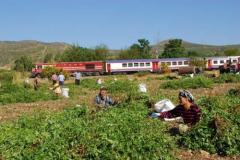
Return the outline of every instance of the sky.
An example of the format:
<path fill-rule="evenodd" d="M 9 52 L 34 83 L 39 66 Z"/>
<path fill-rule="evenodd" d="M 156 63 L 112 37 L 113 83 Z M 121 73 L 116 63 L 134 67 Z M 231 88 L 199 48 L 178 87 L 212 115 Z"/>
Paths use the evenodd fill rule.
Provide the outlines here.
<path fill-rule="evenodd" d="M 124 49 L 137 42 L 138 39 L 143 38 L 149 40 L 151 44 L 155 44 L 163 40 L 175 38 L 180 38 L 184 40 L 197 43 L 217 45 L 230 44 L 240 44 L 240 0 L 0 0 L 0 40 L 16 41 L 23 40 L 36 40 L 46 42 L 64 42 L 72 44 L 77 44 L 83 47 L 93 48 L 98 45 L 103 44 L 107 45 L 111 49 Z"/>

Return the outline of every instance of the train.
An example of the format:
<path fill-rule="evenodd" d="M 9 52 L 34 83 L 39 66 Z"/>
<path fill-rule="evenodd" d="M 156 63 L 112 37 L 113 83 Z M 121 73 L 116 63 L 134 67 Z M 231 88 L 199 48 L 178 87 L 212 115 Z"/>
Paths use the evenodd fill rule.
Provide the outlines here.
<path fill-rule="evenodd" d="M 82 72 L 83 75 L 100 75 L 107 74 L 130 73 L 143 71 L 147 71 L 155 73 L 162 73 L 162 65 L 167 65 L 169 69 L 173 71 L 177 71 L 182 68 L 190 67 L 192 59 L 190 58 L 160 58 L 158 59 L 131 59 L 117 60 L 95 61 L 73 62 L 46 63 L 39 63 L 35 64 L 35 66 L 32 70 L 32 74 L 41 74 L 44 68 L 48 67 L 52 67 L 73 73 L 73 72 L 78 71 Z M 210 70 L 219 69 L 225 65 L 230 65 L 231 70 L 235 72 L 240 71 L 240 56 L 226 56 L 224 57 L 214 57 L 199 58 L 197 59 L 204 60 L 205 64 L 205 69 Z"/>

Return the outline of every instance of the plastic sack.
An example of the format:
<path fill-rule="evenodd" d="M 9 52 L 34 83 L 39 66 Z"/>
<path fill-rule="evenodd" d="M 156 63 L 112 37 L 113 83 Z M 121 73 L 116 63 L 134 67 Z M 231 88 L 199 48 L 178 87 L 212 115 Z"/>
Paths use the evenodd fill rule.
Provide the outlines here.
<path fill-rule="evenodd" d="M 67 98 L 69 97 L 69 88 L 62 88 L 62 95 Z"/>
<path fill-rule="evenodd" d="M 140 84 L 139 85 L 139 91 L 142 92 L 146 93 L 147 92 L 146 85 L 142 83 Z"/>
<path fill-rule="evenodd" d="M 102 80 L 100 79 L 98 79 L 97 82 L 97 84 L 101 85 L 102 84 Z"/>
<path fill-rule="evenodd" d="M 155 111 L 160 113 L 163 112 L 169 111 L 175 108 L 175 106 L 170 100 L 166 99 L 162 100 L 158 102 L 154 105 Z"/>

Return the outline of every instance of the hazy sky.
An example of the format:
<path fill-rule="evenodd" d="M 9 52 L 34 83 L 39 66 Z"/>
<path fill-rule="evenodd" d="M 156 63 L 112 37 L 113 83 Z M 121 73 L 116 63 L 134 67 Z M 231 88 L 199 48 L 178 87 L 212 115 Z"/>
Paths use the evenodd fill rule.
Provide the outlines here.
<path fill-rule="evenodd" d="M 66 42 L 72 44 L 78 44 L 85 47 L 94 47 L 102 43 L 107 45 L 110 49 L 118 49 L 127 47 L 134 43 L 140 38 L 146 38 L 153 44 L 165 39 L 174 38 L 181 38 L 185 40 L 197 43 L 214 44 L 216 45 L 240 43 L 240 0 L 0 0 L 0 40 L 36 40 L 48 42 Z"/>

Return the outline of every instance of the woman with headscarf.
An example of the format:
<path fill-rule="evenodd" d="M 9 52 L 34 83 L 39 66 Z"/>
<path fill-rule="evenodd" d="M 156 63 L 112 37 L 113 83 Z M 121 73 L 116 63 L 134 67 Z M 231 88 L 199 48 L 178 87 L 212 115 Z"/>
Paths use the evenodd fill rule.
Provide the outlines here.
<path fill-rule="evenodd" d="M 181 117 L 183 118 L 183 122 L 189 126 L 196 124 L 200 119 L 201 115 L 201 111 L 199 107 L 194 103 L 194 98 L 190 92 L 186 90 L 183 90 L 179 92 L 179 105 L 177 106 L 172 110 L 165 112 L 160 113 L 160 118 L 168 118 Z"/>

